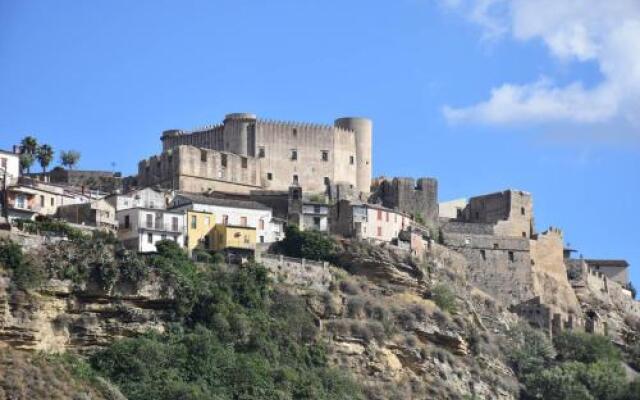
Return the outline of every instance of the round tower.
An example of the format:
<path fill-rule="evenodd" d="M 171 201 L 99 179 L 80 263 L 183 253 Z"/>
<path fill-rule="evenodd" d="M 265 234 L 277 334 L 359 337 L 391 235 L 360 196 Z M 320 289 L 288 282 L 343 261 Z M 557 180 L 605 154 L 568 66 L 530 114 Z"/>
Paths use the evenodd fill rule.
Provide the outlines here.
<path fill-rule="evenodd" d="M 224 150 L 233 153 L 245 156 L 255 156 L 255 148 L 255 132 L 252 126 L 254 126 L 257 118 L 255 114 L 247 113 L 232 113 L 226 115 L 224 121 L 224 128 L 223 132 L 224 142 Z"/>
<path fill-rule="evenodd" d="M 164 151 L 176 146 L 178 143 L 178 138 L 182 133 L 182 131 L 178 129 L 170 129 L 162 132 L 161 141 L 163 145 L 163 151 Z"/>
<path fill-rule="evenodd" d="M 334 126 L 345 129 L 351 130 L 355 132 L 356 155 L 356 184 L 360 192 L 369 193 L 370 191 L 372 176 L 372 165 L 371 161 L 372 143 L 372 121 L 366 118 L 352 117 L 345 117 L 334 120 Z"/>

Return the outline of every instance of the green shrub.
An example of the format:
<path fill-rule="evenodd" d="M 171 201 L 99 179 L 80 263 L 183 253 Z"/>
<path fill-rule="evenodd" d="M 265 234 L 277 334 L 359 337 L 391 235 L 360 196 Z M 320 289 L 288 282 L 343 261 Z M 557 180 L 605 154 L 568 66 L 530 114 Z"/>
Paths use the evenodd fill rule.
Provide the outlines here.
<path fill-rule="evenodd" d="M 618 361 L 621 357 L 620 351 L 614 346 L 609 337 L 584 333 L 573 333 L 565 332 L 553 338 L 554 345 L 558 352 L 557 360 L 562 361 L 576 361 L 584 363 L 591 363 L 599 361 Z"/>
<path fill-rule="evenodd" d="M 533 328 L 525 323 L 521 323 L 509 331 L 510 344 L 507 349 L 507 357 L 516 374 L 521 377 L 541 370 L 550 365 L 556 355 L 555 350 L 549 338 L 540 331 Z"/>
<path fill-rule="evenodd" d="M 45 277 L 45 273 L 42 267 L 36 261 L 24 255 L 21 246 L 12 241 L 2 240 L 0 243 L 0 265 L 10 270 L 12 274 L 12 282 L 19 288 L 25 290 L 34 288 L 41 285 Z"/>
<path fill-rule="evenodd" d="M 300 231 L 296 225 L 290 225 L 286 228 L 285 237 L 278 245 L 278 249 L 287 256 L 301 258 L 316 260 L 333 261 L 336 253 L 336 243 L 328 234 L 316 231 Z"/>
<path fill-rule="evenodd" d="M 443 284 L 438 284 L 431 289 L 431 296 L 433 300 L 438 306 L 442 310 L 453 314 L 457 310 L 456 297 L 452 290 L 448 287 Z"/>

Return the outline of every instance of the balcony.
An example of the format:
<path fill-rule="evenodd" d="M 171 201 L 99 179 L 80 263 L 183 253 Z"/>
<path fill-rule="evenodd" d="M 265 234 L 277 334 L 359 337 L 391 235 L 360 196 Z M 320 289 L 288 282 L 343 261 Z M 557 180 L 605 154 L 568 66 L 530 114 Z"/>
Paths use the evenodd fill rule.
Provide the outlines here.
<path fill-rule="evenodd" d="M 179 233 L 183 232 L 183 227 L 181 223 L 176 225 L 172 223 L 157 223 L 149 225 L 145 224 L 139 228 L 139 231 L 149 231 L 162 232 L 175 233 Z"/>

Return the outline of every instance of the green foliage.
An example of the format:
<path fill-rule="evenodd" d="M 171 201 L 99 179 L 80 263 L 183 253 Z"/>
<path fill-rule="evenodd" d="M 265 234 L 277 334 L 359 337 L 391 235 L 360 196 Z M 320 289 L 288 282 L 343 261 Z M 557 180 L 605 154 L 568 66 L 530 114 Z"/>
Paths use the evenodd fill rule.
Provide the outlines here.
<path fill-rule="evenodd" d="M 618 361 L 621 357 L 619 350 L 616 348 L 608 337 L 584 333 L 569 333 L 565 332 L 555 337 L 553 341 L 554 345 L 558 352 L 558 361 L 576 361 L 584 363 L 591 363 L 599 361 Z"/>
<path fill-rule="evenodd" d="M 19 159 L 21 171 L 23 172 L 26 170 L 28 174 L 30 170 L 30 169 L 33 165 L 35 160 L 34 155 L 30 153 L 25 153 L 21 154 Z"/>
<path fill-rule="evenodd" d="M 299 297 L 271 290 L 266 270 L 258 265 L 250 265 L 231 272 L 213 269 L 197 270 L 187 257 L 170 244 L 161 243 L 153 262 L 161 262 L 164 270 L 190 282 L 191 308 L 183 308 L 185 325 L 175 327 L 166 334 L 148 334 L 142 337 L 120 341 L 92 357 L 91 362 L 96 370 L 117 384 L 130 400 L 154 399 L 361 399 L 362 395 L 358 386 L 338 372 L 327 368 L 323 347 L 314 342 L 317 332 L 313 317 L 306 309 L 304 301 Z"/>
<path fill-rule="evenodd" d="M 60 156 L 60 160 L 62 165 L 71 169 L 77 164 L 81 156 L 81 154 L 77 151 L 73 150 L 69 150 L 67 151 L 61 151 Z"/>
<path fill-rule="evenodd" d="M 316 260 L 332 261 L 336 253 L 336 243 L 330 236 L 325 233 L 316 231 L 300 231 L 296 225 L 290 225 L 286 228 L 285 237 L 279 244 L 279 248 L 286 256 Z"/>
<path fill-rule="evenodd" d="M 525 323 L 521 323 L 509 331 L 509 336 L 511 345 L 507 352 L 507 356 L 510 363 L 516 373 L 521 376 L 540 371 L 550 364 L 556 355 L 555 350 L 549 338 L 540 331 L 533 328 Z"/>
<path fill-rule="evenodd" d="M 25 290 L 34 288 L 40 286 L 44 278 L 44 272 L 40 266 L 23 254 L 21 246 L 14 242 L 3 240 L 0 243 L 0 265 L 12 271 L 12 280 L 18 288 Z"/>
<path fill-rule="evenodd" d="M 418 223 L 419 224 L 423 225 L 425 224 L 425 220 L 421 212 L 416 212 L 413 216 L 414 221 Z"/>
<path fill-rule="evenodd" d="M 43 172 L 46 172 L 47 167 L 48 167 L 53 159 L 54 155 L 54 151 L 52 147 L 48 144 L 44 144 L 39 146 L 36 152 L 36 158 L 42 168 Z"/>
<path fill-rule="evenodd" d="M 457 310 L 456 297 L 454 293 L 450 288 L 443 284 L 438 284 L 431 289 L 431 296 L 433 300 L 438 306 L 442 310 L 453 314 Z"/>
<path fill-rule="evenodd" d="M 22 219 L 18 219 L 14 220 L 14 225 L 19 229 L 25 232 L 35 234 L 40 234 L 44 233 L 67 237 L 71 240 L 75 240 L 82 239 L 86 235 L 78 229 L 72 227 L 64 221 L 58 220 L 45 216 L 38 216 L 36 220 Z"/>

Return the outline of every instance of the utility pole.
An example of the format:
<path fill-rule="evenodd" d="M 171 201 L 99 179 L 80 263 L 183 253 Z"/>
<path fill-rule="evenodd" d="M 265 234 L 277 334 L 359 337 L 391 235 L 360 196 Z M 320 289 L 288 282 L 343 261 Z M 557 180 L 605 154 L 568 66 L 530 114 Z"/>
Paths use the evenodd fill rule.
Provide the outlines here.
<path fill-rule="evenodd" d="M 3 180 L 2 201 L 2 216 L 6 219 L 8 220 L 8 212 L 7 208 L 8 204 L 7 197 L 7 178 L 8 176 L 6 168 L 2 168 L 3 176 Z"/>

